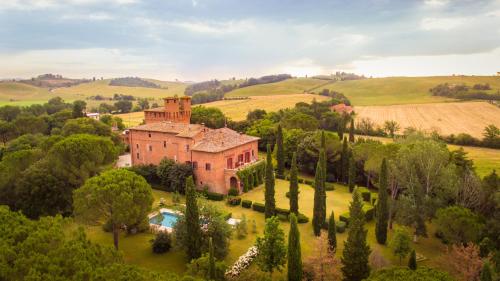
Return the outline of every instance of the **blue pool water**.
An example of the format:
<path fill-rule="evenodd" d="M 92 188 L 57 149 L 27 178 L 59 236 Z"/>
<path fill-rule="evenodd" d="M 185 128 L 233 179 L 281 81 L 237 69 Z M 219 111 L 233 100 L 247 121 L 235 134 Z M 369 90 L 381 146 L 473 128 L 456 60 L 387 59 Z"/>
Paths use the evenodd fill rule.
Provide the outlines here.
<path fill-rule="evenodd" d="M 161 221 L 159 221 L 160 217 L 158 216 L 153 217 L 150 219 L 150 223 L 153 224 L 158 224 L 165 227 L 173 228 L 178 219 L 178 215 L 168 212 L 162 212 L 163 220 Z"/>

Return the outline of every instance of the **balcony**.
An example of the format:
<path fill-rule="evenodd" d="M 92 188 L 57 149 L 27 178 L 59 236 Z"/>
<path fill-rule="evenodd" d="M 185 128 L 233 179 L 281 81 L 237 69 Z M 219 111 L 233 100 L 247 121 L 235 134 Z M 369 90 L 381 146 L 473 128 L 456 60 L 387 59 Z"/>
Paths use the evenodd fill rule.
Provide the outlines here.
<path fill-rule="evenodd" d="M 238 167 L 233 167 L 235 168 L 230 169 L 226 167 L 225 170 L 226 171 L 231 172 L 235 172 L 235 173 L 240 170 L 242 170 L 253 165 L 262 161 L 265 161 L 263 160 L 259 160 L 254 157 L 255 158 L 252 158 L 250 162 L 245 163 L 241 163 Z"/>

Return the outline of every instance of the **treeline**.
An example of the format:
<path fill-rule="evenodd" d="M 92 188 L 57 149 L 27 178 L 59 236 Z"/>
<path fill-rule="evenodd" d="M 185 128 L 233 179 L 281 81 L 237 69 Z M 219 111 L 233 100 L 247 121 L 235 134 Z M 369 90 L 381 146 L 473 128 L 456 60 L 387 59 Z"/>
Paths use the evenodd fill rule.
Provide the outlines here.
<path fill-rule="evenodd" d="M 263 76 L 259 78 L 250 78 L 246 80 L 240 84 L 224 84 L 217 80 L 213 80 L 196 83 L 190 85 L 186 87 L 185 91 L 185 95 L 192 97 L 192 104 L 199 104 L 211 102 L 220 100 L 224 99 L 225 93 L 229 92 L 235 89 L 240 88 L 261 84 L 272 83 L 281 81 L 292 78 L 290 74 L 280 74 L 274 75 Z"/>
<path fill-rule="evenodd" d="M 363 75 L 358 75 L 353 73 L 339 72 L 334 73 L 336 74 L 326 75 L 319 75 L 313 76 L 313 78 L 317 79 L 326 80 L 343 81 L 352 80 L 356 80 L 365 79 L 367 78 Z"/>
<path fill-rule="evenodd" d="M 161 86 L 149 81 L 142 79 L 138 77 L 125 77 L 121 78 L 118 78 L 112 79 L 109 83 L 110 86 L 117 86 L 134 87 L 155 88 L 157 89 L 162 88 Z"/>
<path fill-rule="evenodd" d="M 61 75 L 57 74 L 43 74 L 36 77 L 34 77 L 28 80 L 20 80 L 19 82 L 39 87 L 47 88 L 66 87 L 74 86 L 82 83 L 86 83 L 92 81 L 88 79 L 75 79 L 65 78 Z"/>
<path fill-rule="evenodd" d="M 327 89 L 323 89 L 322 91 L 318 93 L 319 95 L 324 96 L 330 97 L 336 101 L 338 103 L 343 103 L 350 106 L 350 101 L 344 94 L 333 90 Z M 314 92 L 311 93 L 314 94 Z"/>
<path fill-rule="evenodd" d="M 278 82 L 292 78 L 292 76 L 288 74 L 278 74 L 276 75 L 271 75 L 263 76 L 259 78 L 250 78 L 245 81 L 239 85 L 239 89 L 240 88 L 261 84 L 265 84 Z"/>
<path fill-rule="evenodd" d="M 456 85 L 445 83 L 444 84 L 440 84 L 434 87 L 429 90 L 434 96 L 439 96 L 465 100 L 476 99 L 487 100 L 491 100 L 500 101 L 500 91 L 497 91 L 497 93 L 489 94 L 483 91 L 491 90 L 490 84 L 475 84 L 472 88 L 464 84 Z"/>

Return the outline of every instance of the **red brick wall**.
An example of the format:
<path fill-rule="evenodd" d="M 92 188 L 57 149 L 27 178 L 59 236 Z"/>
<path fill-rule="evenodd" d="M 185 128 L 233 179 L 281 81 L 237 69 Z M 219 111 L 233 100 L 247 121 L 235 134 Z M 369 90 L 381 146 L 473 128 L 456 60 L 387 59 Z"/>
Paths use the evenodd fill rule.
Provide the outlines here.
<path fill-rule="evenodd" d="M 156 132 L 137 131 L 132 129 L 129 133 L 130 137 L 130 149 L 132 160 L 132 165 L 147 164 L 159 164 L 162 159 L 166 157 L 175 160 L 180 163 L 192 162 L 196 162 L 197 167 L 195 171 L 196 185 L 200 187 L 208 184 L 210 191 L 226 194 L 230 187 L 230 178 L 235 175 L 238 155 L 242 155 L 245 161 L 245 152 L 248 152 L 250 162 L 254 161 L 258 159 L 257 141 L 252 142 L 241 146 L 217 153 L 212 153 L 196 151 L 191 150 L 194 144 L 202 138 L 203 133 L 199 134 L 192 139 L 177 137 L 173 134 Z M 233 170 L 227 168 L 227 158 L 233 158 Z M 210 170 L 206 169 L 206 163 L 210 164 Z"/>

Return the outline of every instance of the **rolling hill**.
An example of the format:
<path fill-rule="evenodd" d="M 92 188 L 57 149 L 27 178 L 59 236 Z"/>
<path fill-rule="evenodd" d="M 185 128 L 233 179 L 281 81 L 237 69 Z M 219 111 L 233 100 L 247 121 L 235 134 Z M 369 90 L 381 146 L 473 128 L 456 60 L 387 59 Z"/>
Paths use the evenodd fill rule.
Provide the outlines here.
<path fill-rule="evenodd" d="M 252 96 L 281 95 L 300 94 L 304 93 L 313 88 L 329 83 L 329 81 L 317 79 L 309 78 L 294 78 L 278 82 L 265 84 L 261 84 L 242 88 L 236 89 L 227 93 L 225 97 L 243 97 Z"/>

